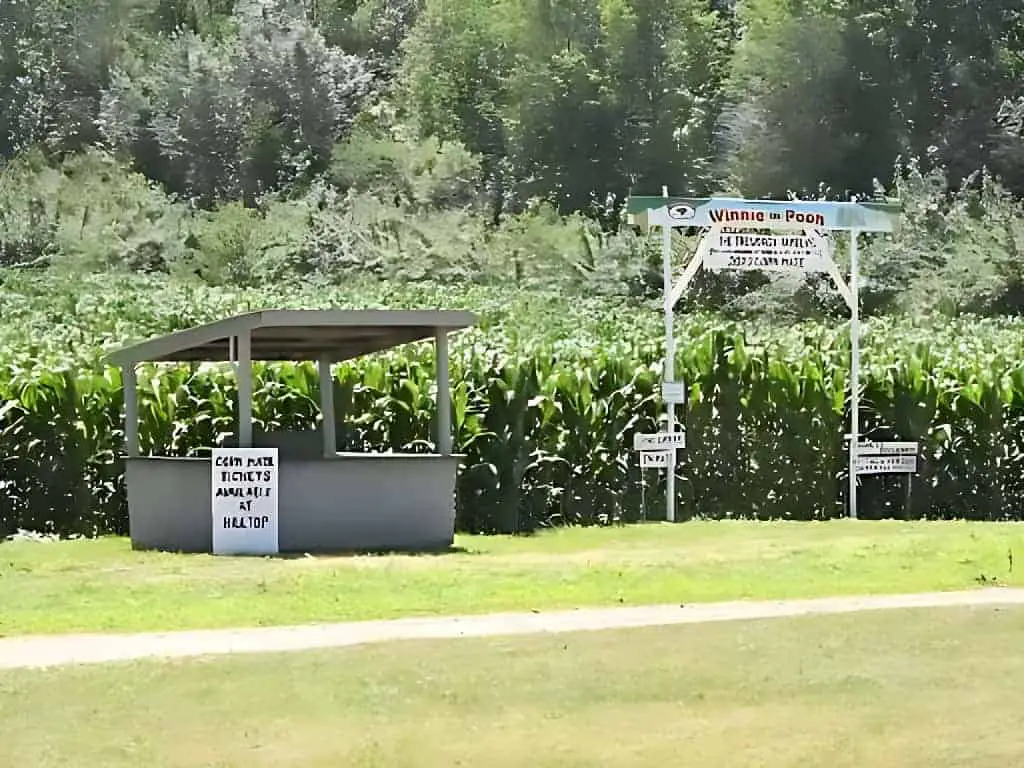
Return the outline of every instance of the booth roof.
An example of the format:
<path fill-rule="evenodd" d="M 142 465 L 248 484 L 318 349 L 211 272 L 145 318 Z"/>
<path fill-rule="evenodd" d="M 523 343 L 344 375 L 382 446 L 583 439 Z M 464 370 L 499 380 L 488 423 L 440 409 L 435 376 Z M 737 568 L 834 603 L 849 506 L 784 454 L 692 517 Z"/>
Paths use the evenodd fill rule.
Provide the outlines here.
<path fill-rule="evenodd" d="M 141 362 L 177 361 L 227 361 L 232 359 L 230 338 L 249 332 L 252 360 L 277 361 L 309 361 L 328 355 L 334 361 L 342 361 L 433 336 L 438 332 L 448 333 L 474 325 L 478 317 L 467 311 L 427 310 L 265 310 L 236 316 L 123 347 L 108 354 L 107 359 L 115 365 L 129 365 Z"/>

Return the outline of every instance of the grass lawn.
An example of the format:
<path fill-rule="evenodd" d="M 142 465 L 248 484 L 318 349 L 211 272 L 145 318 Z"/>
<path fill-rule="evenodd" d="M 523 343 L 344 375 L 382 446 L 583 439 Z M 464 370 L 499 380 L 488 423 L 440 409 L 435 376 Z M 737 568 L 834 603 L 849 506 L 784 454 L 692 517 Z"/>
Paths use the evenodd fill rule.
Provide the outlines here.
<path fill-rule="evenodd" d="M 59 632 L 204 628 L 574 607 L 962 589 L 993 582 L 1024 586 L 1024 524 L 835 521 L 818 523 L 717 522 L 551 531 L 534 537 L 459 537 L 460 552 L 435 556 L 383 556 L 296 558 L 240 558 L 132 552 L 126 539 L 41 543 L 21 541 L 0 544 L 0 635 Z M 1023 562 L 1015 571 L 1011 566 L 1011 551 Z"/>
<path fill-rule="evenodd" d="M 431 766 L 716 766 L 772 768 L 946 768 L 1003 768 L 1019 764 L 1024 748 L 1019 712 L 1024 711 L 1024 609 L 956 609 L 905 611 L 550 636 L 397 643 L 329 651 L 168 662 L 148 662 L 0 673 L 0 765 L 22 768 L 242 767 Z"/>

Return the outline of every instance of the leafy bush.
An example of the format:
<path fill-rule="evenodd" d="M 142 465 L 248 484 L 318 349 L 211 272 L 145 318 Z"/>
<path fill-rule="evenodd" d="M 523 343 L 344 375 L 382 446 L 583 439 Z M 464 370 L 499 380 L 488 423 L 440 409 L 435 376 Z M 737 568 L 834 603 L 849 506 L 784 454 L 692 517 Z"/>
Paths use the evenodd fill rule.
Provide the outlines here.
<path fill-rule="evenodd" d="M 70 157 L 57 168 L 51 167 L 39 153 L 27 153 L 0 170 L 0 258 L 7 265 L 53 264 L 81 271 L 94 271 L 115 267 L 145 271 L 166 269 L 169 263 L 184 256 L 191 218 L 186 206 L 174 203 L 158 187 L 103 152 L 91 151 Z"/>
<path fill-rule="evenodd" d="M 171 190 L 194 198 L 205 207 L 217 202 L 243 199 L 252 204 L 262 193 L 298 179 L 307 179 L 326 168 L 334 144 L 346 135 L 372 82 L 360 59 L 327 46 L 319 32 L 308 24 L 301 9 L 292 3 L 247 0 L 237 3 L 233 19 L 238 31 L 238 38 L 210 39 L 188 32 L 179 33 L 157 47 L 154 60 L 126 64 L 114 72 L 104 94 L 99 124 L 107 142 L 132 152 L 147 175 L 164 183 Z"/>
<path fill-rule="evenodd" d="M 910 164 L 897 176 L 897 191 L 904 208 L 900 230 L 892 236 L 879 237 L 865 250 L 865 299 L 870 309 L 884 311 L 998 314 L 1024 311 L 1024 269 L 1020 257 L 1024 249 L 1024 209 L 987 173 L 978 173 L 965 180 L 956 191 L 949 192 L 945 176 L 938 171 L 923 173 L 915 162 Z"/>
<path fill-rule="evenodd" d="M 642 242 L 633 233 L 605 234 L 593 221 L 577 216 L 564 219 L 543 204 L 511 218 L 495 230 L 473 205 L 475 160 L 458 148 L 428 143 L 407 149 L 400 168 L 388 170 L 391 190 L 370 183 L 368 174 L 345 191 L 315 178 L 301 194 L 264 196 L 248 207 L 239 202 L 218 205 L 207 212 L 177 201 L 113 156 L 98 150 L 72 156 L 56 167 L 38 153 L 25 153 L 0 171 L 0 260 L 7 266 L 58 266 L 81 274 L 107 270 L 156 271 L 216 285 L 250 286 L 316 278 L 331 283 L 369 276 L 402 282 L 433 280 L 583 288 L 601 293 L 634 293 L 645 262 Z"/>
<path fill-rule="evenodd" d="M 455 142 L 441 142 L 434 138 L 421 141 L 404 140 L 388 136 L 381 138 L 366 130 L 357 131 L 335 149 L 330 175 L 331 181 L 340 189 L 370 193 L 381 199 L 407 203 L 418 209 L 439 209 L 444 208 L 465 209 L 478 206 L 482 201 L 482 177 L 480 159 Z"/>

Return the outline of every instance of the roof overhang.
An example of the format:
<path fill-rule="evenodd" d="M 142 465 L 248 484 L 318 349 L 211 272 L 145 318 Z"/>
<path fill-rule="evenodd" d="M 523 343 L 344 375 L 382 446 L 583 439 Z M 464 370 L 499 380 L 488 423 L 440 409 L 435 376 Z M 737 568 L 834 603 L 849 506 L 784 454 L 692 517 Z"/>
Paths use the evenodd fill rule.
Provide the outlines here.
<path fill-rule="evenodd" d="M 232 359 L 231 338 L 249 333 L 251 360 L 278 361 L 308 361 L 327 356 L 335 362 L 385 350 L 393 347 L 470 327 L 477 322 L 477 315 L 464 311 L 436 310 L 265 310 L 232 317 L 119 348 L 109 353 L 106 358 L 112 364 L 121 366 L 144 362 L 179 361 L 183 362 L 228 361 Z"/>

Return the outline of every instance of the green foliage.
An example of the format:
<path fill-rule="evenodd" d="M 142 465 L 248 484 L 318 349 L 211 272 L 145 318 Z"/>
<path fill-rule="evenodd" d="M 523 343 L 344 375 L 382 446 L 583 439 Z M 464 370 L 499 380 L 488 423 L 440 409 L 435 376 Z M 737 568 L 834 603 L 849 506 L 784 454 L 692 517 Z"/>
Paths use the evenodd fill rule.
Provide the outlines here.
<path fill-rule="evenodd" d="M 934 172 L 925 174 L 913 163 L 898 179 L 898 192 L 905 205 L 901 229 L 893 237 L 879 238 L 871 246 L 865 259 L 867 308 L 877 311 L 888 311 L 999 314 L 1024 311 L 1024 274 L 1020 258 L 1024 248 L 1024 216 L 1020 207 L 988 173 L 976 174 L 957 191 L 947 195 L 944 176 Z"/>
<path fill-rule="evenodd" d="M 91 151 L 71 157 L 58 168 L 49 167 L 42 156 L 33 152 L 0 169 L 0 262 L 10 265 L 55 265 L 89 271 L 115 267 L 142 270 L 163 269 L 167 263 L 184 256 L 189 214 L 185 208 L 172 202 L 158 187 L 101 152 Z"/>
<path fill-rule="evenodd" d="M 409 147 L 393 141 L 343 144 L 335 174 L 351 179 L 347 192 L 318 179 L 299 197 L 263 197 L 255 208 L 231 202 L 203 212 L 174 200 L 109 155 L 95 150 L 75 156 L 52 168 L 39 153 L 26 154 L 0 170 L 0 249 L 4 264 L 41 267 L 48 264 L 81 273 L 107 270 L 156 271 L 216 285 L 251 285 L 314 278 L 338 283 L 367 274 L 398 281 L 451 280 L 550 288 L 590 286 L 602 292 L 629 293 L 642 260 L 643 243 L 633 233 L 607 234 L 584 216 L 562 218 L 543 204 L 508 219 L 504 227 L 494 231 L 479 214 L 470 177 L 478 171 L 475 159 L 456 145 L 443 146 L 431 141 Z M 391 185 L 367 168 L 390 152 L 394 165 Z M 344 158 L 368 148 L 370 163 L 344 163 Z"/>
<path fill-rule="evenodd" d="M 731 103 L 722 116 L 730 183 L 750 197 L 771 196 L 781 190 L 814 192 L 823 180 L 832 183 L 840 194 L 871 179 L 865 168 L 877 176 L 886 174 L 897 151 L 894 145 L 879 154 L 871 144 L 885 138 L 885 125 L 861 133 L 856 123 L 864 117 L 845 105 L 857 104 L 862 87 L 852 56 L 850 39 L 859 29 L 834 16 L 834 9 L 827 4 L 807 3 L 800 14 L 785 12 L 776 0 L 758 0 L 740 6 L 746 31 L 733 59 L 730 84 Z M 889 95 L 873 84 L 872 95 L 879 100 Z"/>
<path fill-rule="evenodd" d="M 405 202 L 417 209 L 464 209 L 479 203 L 482 178 L 480 158 L 469 152 L 458 142 L 442 142 L 433 137 L 420 141 L 400 140 L 390 137 L 379 137 L 367 130 L 357 131 L 335 149 L 330 174 L 331 181 L 341 190 L 351 189 L 371 194 L 382 199 L 393 198 L 396 202 Z"/>
<path fill-rule="evenodd" d="M 701 192 L 707 187 L 712 152 L 708 141 L 715 114 L 714 104 L 726 48 L 717 15 L 695 0 L 654 3 L 643 0 L 611 0 L 605 3 L 487 2 L 427 2 L 406 43 L 396 94 L 419 135 L 461 140 L 470 150 L 483 156 L 488 173 L 500 178 L 515 208 L 536 196 L 552 201 L 563 211 L 579 210 L 610 195 L 620 195 L 634 183 L 647 188 L 671 179 L 682 191 Z"/>
<path fill-rule="evenodd" d="M 143 23 L 135 0 L 82 0 L 70 3 L 65 0 L 20 0 L 0 5 L 0 158 L 39 144 L 58 151 L 80 150 L 97 139 L 98 131 L 95 123 L 100 93 L 106 82 L 108 70 L 124 51 L 126 41 L 133 26 Z"/>
<path fill-rule="evenodd" d="M 422 7 L 422 0 L 312 0 L 310 15 L 321 30 L 328 44 L 367 58 L 373 62 L 377 68 L 387 72 L 395 66 L 400 47 L 418 17 Z"/>
<path fill-rule="evenodd" d="M 1017 117 L 1024 71 L 1024 21 L 1016 0 L 928 2 L 744 0 L 600 0 L 465 0 L 19 0 L 0 7 L 0 158 L 39 146 L 58 157 L 101 143 L 124 152 L 147 177 L 208 207 L 241 199 L 251 207 L 265 190 L 303 188 L 331 163 L 332 147 L 366 111 L 378 113 L 389 137 L 460 144 L 478 160 L 494 220 L 541 197 L 565 213 L 611 206 L 631 189 L 699 194 L 729 185 L 749 194 L 780 196 L 791 190 L 870 193 L 874 178 L 885 178 L 899 156 L 927 158 L 927 169 L 947 168 L 952 184 L 985 166 L 1017 195 L 1024 189 L 1024 151 Z"/>
<path fill-rule="evenodd" d="M 873 178 L 885 178 L 898 154 L 928 158 L 929 168 L 946 167 L 954 187 L 964 177 L 987 165 L 1019 194 L 1024 190 L 1024 145 L 1007 137 L 995 120 L 1009 97 L 1019 94 L 1024 46 L 1024 19 L 1015 0 L 892 3 L 888 0 L 846 0 L 839 2 L 772 0 L 747 0 L 738 4 L 738 17 L 744 31 L 731 63 L 728 104 L 720 120 L 727 146 L 726 169 L 731 181 L 747 195 L 782 194 L 789 190 L 811 191 L 822 185 L 839 197 L 851 192 L 870 194 Z"/>
<path fill-rule="evenodd" d="M 103 96 L 99 123 L 106 141 L 134 153 L 148 174 L 164 183 L 169 189 L 195 198 L 206 207 L 219 200 L 254 199 L 265 191 L 325 169 L 334 143 L 345 136 L 371 83 L 360 59 L 327 47 L 318 31 L 307 24 L 300 11 L 288 2 L 238 1 L 233 19 L 238 31 L 238 38 L 217 42 L 188 32 L 176 35 L 160 46 L 154 60 L 115 71 Z"/>

